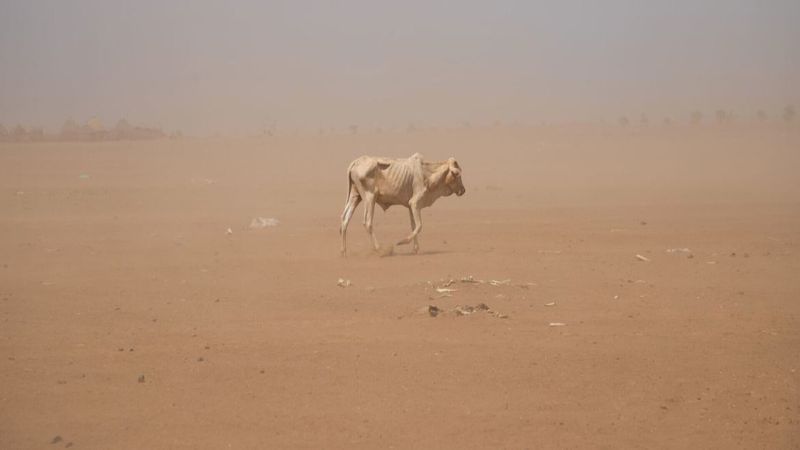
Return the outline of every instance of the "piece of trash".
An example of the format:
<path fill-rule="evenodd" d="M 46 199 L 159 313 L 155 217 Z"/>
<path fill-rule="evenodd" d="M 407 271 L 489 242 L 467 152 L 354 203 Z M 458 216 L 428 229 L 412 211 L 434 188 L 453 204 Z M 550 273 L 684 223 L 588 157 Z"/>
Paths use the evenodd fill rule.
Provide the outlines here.
<path fill-rule="evenodd" d="M 650 259 L 642 255 L 638 254 L 635 255 L 635 256 L 638 260 L 646 262 L 650 262 Z"/>
<path fill-rule="evenodd" d="M 260 229 L 270 227 L 274 227 L 279 225 L 279 220 L 275 218 L 256 217 L 252 219 L 249 225 L 249 228 L 254 229 Z"/>
<path fill-rule="evenodd" d="M 460 281 L 464 283 L 471 283 L 482 284 L 486 282 L 483 280 L 474 279 L 472 275 L 466 277 L 462 277 Z"/>
<path fill-rule="evenodd" d="M 476 309 L 471 306 L 468 305 L 464 306 L 456 306 L 453 311 L 458 315 L 469 315 L 476 311 L 474 310 Z"/>
<path fill-rule="evenodd" d="M 436 288 L 436 291 L 440 293 L 450 293 L 458 291 L 456 290 L 458 289 L 446 288 Z"/>
<path fill-rule="evenodd" d="M 78 178 L 81 179 L 86 180 L 84 179 L 88 179 L 91 177 L 87 174 L 80 174 Z"/>
<path fill-rule="evenodd" d="M 551 327 L 557 327 L 566 326 L 566 323 L 558 322 L 550 322 L 549 325 Z"/>
<path fill-rule="evenodd" d="M 688 248 L 670 248 L 665 250 L 668 253 L 691 253 L 691 250 Z"/>
<path fill-rule="evenodd" d="M 342 287 L 348 287 L 352 285 L 351 281 L 347 279 L 339 278 L 337 282 L 337 286 Z"/>
<path fill-rule="evenodd" d="M 434 305 L 429 305 L 428 308 L 428 312 L 431 317 L 435 317 L 439 315 L 442 312 L 441 309 Z"/>
<path fill-rule="evenodd" d="M 556 304 L 556 302 L 550 302 L 545 304 L 544 305 L 544 306 L 549 307 L 555 306 Z"/>
<path fill-rule="evenodd" d="M 227 227 L 226 233 L 227 235 L 231 235 L 233 234 L 233 230 L 229 227 L 228 229 Z"/>
<path fill-rule="evenodd" d="M 505 285 L 509 284 L 511 280 L 509 279 L 505 279 L 507 280 L 490 280 L 489 283 L 493 286 L 498 286 Z"/>

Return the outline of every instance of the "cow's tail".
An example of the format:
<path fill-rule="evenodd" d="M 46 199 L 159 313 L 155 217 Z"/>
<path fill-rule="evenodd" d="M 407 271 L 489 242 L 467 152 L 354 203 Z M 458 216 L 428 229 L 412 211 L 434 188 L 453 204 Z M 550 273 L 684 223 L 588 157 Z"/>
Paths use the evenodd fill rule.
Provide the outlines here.
<path fill-rule="evenodd" d="M 349 202 L 350 196 L 353 186 L 353 181 L 351 175 L 351 171 L 355 161 L 348 166 L 347 173 L 348 186 L 346 199 L 345 203 L 347 204 Z"/>

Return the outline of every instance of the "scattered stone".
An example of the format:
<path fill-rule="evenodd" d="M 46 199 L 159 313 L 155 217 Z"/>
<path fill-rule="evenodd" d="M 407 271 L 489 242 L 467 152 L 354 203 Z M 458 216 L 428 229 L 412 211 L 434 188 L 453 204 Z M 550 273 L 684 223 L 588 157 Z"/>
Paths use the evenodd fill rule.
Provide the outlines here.
<path fill-rule="evenodd" d="M 434 305 L 429 305 L 428 308 L 428 312 L 431 317 L 437 317 L 442 311 L 441 309 Z"/>
<path fill-rule="evenodd" d="M 228 229 L 227 227 L 226 233 L 227 235 L 231 235 L 233 234 L 233 230 L 229 227 Z"/>
<path fill-rule="evenodd" d="M 145 376 L 143 374 L 138 377 L 138 382 L 141 383 L 145 383 Z"/>
<path fill-rule="evenodd" d="M 56 435 L 51 441 L 50 444 L 55 444 L 60 442 L 64 440 L 63 439 L 60 435 Z"/>

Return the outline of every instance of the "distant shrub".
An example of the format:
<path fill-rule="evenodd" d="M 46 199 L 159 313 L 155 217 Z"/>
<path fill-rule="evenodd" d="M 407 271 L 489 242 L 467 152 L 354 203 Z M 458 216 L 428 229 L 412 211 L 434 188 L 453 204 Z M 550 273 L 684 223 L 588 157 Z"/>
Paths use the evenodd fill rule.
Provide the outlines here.
<path fill-rule="evenodd" d="M 793 105 L 788 105 L 784 108 L 783 113 L 783 117 L 784 121 L 788 122 L 792 122 L 794 119 L 796 114 L 795 109 Z"/>

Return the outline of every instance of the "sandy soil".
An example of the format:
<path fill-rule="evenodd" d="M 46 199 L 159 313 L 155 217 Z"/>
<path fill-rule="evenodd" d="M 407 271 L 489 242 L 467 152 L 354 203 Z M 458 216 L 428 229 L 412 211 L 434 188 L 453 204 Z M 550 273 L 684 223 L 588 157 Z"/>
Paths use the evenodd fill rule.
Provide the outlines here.
<path fill-rule="evenodd" d="M 775 125 L 761 128 L 497 128 L 341 135 L 139 142 L 0 144 L 0 448 L 381 448 L 795 448 L 800 446 L 800 252 L 800 131 Z M 407 157 L 416 150 L 435 160 L 455 155 L 463 168 L 467 195 L 443 199 L 423 213 L 422 254 L 413 256 L 403 247 L 392 257 L 371 256 L 358 211 L 349 235 L 352 256 L 339 258 L 338 218 L 346 196 L 345 166 L 360 153 Z M 378 238 L 392 242 L 409 230 L 405 209 L 376 214 Z M 261 216 L 280 219 L 277 227 L 249 230 L 250 219 Z M 484 303 L 492 310 L 462 316 L 454 310 Z M 436 291 L 453 279 L 451 297 Z M 349 287 L 337 287 L 338 278 L 352 280 Z M 467 275 L 488 283 L 462 283 Z M 430 304 L 443 312 L 432 318 Z M 511 280 L 494 287 L 488 280 Z"/>

